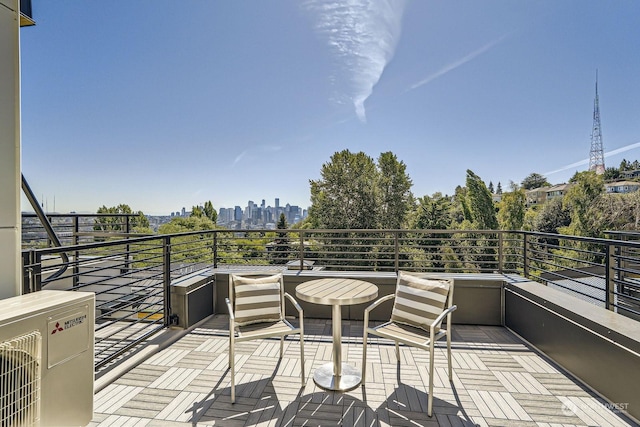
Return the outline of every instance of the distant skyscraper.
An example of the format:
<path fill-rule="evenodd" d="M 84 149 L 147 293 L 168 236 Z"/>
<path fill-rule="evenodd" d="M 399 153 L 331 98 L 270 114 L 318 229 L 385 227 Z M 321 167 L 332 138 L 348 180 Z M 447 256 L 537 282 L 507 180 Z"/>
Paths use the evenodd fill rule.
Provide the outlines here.
<path fill-rule="evenodd" d="M 601 127 L 599 107 L 598 88 L 597 73 L 596 71 L 596 79 L 593 121 L 593 125 L 591 137 L 590 159 L 589 164 L 589 170 L 594 171 L 598 174 L 602 174 L 605 172 L 605 168 L 603 148 Z"/>

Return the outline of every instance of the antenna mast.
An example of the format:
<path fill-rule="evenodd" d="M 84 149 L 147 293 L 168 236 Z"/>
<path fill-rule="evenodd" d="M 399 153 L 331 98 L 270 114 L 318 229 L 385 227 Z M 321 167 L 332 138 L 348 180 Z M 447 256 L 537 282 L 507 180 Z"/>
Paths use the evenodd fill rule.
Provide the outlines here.
<path fill-rule="evenodd" d="M 595 99 L 594 102 L 593 125 L 591 137 L 591 144 L 589 160 L 589 170 L 594 171 L 598 174 L 603 174 L 605 171 L 604 157 L 602 139 L 599 104 L 598 89 L 598 74 L 596 69 Z"/>

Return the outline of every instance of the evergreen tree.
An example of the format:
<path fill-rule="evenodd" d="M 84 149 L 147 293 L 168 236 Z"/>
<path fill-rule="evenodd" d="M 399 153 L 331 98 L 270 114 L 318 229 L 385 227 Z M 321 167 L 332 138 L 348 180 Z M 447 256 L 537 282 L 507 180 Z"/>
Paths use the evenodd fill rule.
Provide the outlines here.
<path fill-rule="evenodd" d="M 492 181 L 490 181 L 488 187 L 489 190 L 491 194 L 495 194 L 494 187 Z"/>
<path fill-rule="evenodd" d="M 521 184 L 523 189 L 528 190 L 548 186 L 550 185 L 546 178 L 542 175 L 537 173 L 532 173 L 525 178 L 524 178 Z"/>
<path fill-rule="evenodd" d="M 403 161 L 398 161 L 397 157 L 391 152 L 381 153 L 378 159 L 378 179 L 377 184 L 380 200 L 378 213 L 379 217 L 377 227 L 383 229 L 398 229 L 406 227 L 406 218 L 413 204 L 413 197 L 411 190 L 412 182 L 406 172 L 406 166 Z"/>
<path fill-rule="evenodd" d="M 213 207 L 213 205 L 211 201 L 207 201 L 204 205 L 204 215 L 208 218 L 215 224 L 217 221 L 217 213 Z"/>
<path fill-rule="evenodd" d="M 285 264 L 288 258 L 290 250 L 288 234 L 285 232 L 276 233 L 276 237 L 274 240 L 274 254 L 273 252 L 274 263 L 279 264 Z M 285 214 L 281 212 L 277 226 L 277 230 L 285 230 L 288 228 Z"/>
<path fill-rule="evenodd" d="M 467 190 L 467 198 L 472 220 L 476 229 L 480 229 L 493 230 L 498 228 L 498 223 L 494 206 L 491 194 L 482 180 L 472 170 L 467 170 L 466 184 Z"/>

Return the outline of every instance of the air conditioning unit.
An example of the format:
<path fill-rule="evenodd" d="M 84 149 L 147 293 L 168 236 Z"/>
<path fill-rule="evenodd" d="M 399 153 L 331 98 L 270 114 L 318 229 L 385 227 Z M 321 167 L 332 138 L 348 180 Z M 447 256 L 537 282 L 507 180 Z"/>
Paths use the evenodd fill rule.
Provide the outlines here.
<path fill-rule="evenodd" d="M 92 292 L 45 291 L 0 300 L 0 426 L 84 426 L 90 423 L 93 416 L 95 298 Z"/>

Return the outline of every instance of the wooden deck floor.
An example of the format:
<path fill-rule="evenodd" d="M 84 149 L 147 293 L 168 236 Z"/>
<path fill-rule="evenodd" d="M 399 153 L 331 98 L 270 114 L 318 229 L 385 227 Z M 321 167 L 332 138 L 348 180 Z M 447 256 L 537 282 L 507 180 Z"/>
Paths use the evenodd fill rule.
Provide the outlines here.
<path fill-rule="evenodd" d="M 331 360 L 331 321 L 305 319 L 305 351 L 307 386 L 301 389 L 298 340 L 294 337 L 286 341 L 284 358 L 278 363 L 279 340 L 267 340 L 244 343 L 237 346 L 236 404 L 230 404 L 228 361 L 228 317 L 218 314 L 169 347 L 148 359 L 106 387 L 95 396 L 93 426 L 413 426 L 620 426 L 635 425 L 565 373 L 529 347 L 505 328 L 482 326 L 453 326 L 453 384 L 447 378 L 446 349 L 441 345 L 436 351 L 434 385 L 434 414 L 431 418 L 426 415 L 428 380 L 428 352 L 401 346 L 401 364 L 396 363 L 393 343 L 370 336 L 366 387 L 359 387 L 348 393 L 327 392 L 314 385 L 312 371 Z M 362 353 L 362 322 L 343 321 L 343 360 L 359 367 Z"/>

